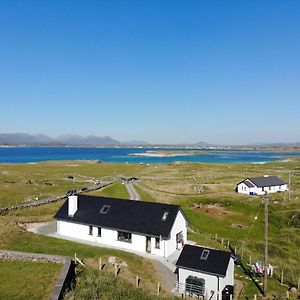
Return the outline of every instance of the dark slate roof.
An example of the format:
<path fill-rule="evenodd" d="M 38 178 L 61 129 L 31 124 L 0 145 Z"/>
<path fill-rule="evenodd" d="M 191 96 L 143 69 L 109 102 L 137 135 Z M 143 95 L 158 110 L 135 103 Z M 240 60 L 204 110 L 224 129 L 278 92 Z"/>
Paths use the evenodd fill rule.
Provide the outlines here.
<path fill-rule="evenodd" d="M 161 203 L 130 200 L 92 196 L 82 195 L 78 195 L 78 209 L 73 217 L 68 216 L 68 200 L 64 203 L 55 216 L 56 220 L 60 220 L 112 229 L 134 233 L 138 233 L 150 236 L 168 238 L 169 235 L 178 212 L 180 210 L 186 219 L 186 217 L 179 206 Z M 104 204 L 111 206 L 106 214 L 99 213 Z M 165 211 L 169 213 L 165 221 L 161 221 Z"/>
<path fill-rule="evenodd" d="M 187 243 L 184 247 L 177 261 L 176 266 L 182 268 L 204 273 L 225 277 L 231 256 L 230 252 L 223 251 L 195 246 L 189 245 Z M 209 254 L 206 260 L 201 259 L 201 257 L 203 250 L 209 250 Z"/>
<path fill-rule="evenodd" d="M 255 186 L 255 185 L 251 183 L 252 182 L 248 180 L 250 179 L 247 179 L 242 182 L 250 188 Z"/>
<path fill-rule="evenodd" d="M 249 179 L 255 186 L 259 187 L 263 187 L 276 186 L 286 184 L 283 180 L 276 176 L 262 176 L 264 177 L 260 177 L 246 178 Z M 245 180 L 244 181 L 245 183 Z"/>

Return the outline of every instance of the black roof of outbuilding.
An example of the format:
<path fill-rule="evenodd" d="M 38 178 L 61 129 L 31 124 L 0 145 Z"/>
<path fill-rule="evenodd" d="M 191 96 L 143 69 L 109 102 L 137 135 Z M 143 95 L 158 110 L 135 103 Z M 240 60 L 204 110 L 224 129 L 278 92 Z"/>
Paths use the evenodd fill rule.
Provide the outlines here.
<path fill-rule="evenodd" d="M 150 236 L 168 238 L 179 210 L 180 210 L 188 222 L 186 217 L 181 209 L 179 205 L 174 205 L 161 203 L 130 200 L 93 196 L 78 195 L 78 209 L 72 218 L 68 213 L 68 200 L 64 203 L 55 216 L 56 220 L 60 220 L 106 228 L 118 230 L 127 232 L 144 234 Z M 103 206 L 109 206 L 107 213 L 99 213 Z M 165 221 L 161 220 L 165 212 L 168 213 Z"/>
<path fill-rule="evenodd" d="M 184 247 L 180 255 L 176 264 L 177 267 L 191 270 L 193 271 L 225 277 L 231 256 L 231 252 L 222 251 L 214 249 L 206 248 L 196 246 L 188 245 L 187 243 Z M 207 259 L 201 259 L 202 253 L 208 250 L 208 254 Z"/>
<path fill-rule="evenodd" d="M 246 181 L 247 182 L 249 182 L 249 181 L 258 187 L 265 187 L 283 185 L 287 183 L 283 181 L 283 180 L 276 176 L 261 176 L 263 177 L 258 177 L 246 178 L 245 180 L 241 181 L 247 185 Z M 249 187 L 251 187 L 250 185 Z"/>

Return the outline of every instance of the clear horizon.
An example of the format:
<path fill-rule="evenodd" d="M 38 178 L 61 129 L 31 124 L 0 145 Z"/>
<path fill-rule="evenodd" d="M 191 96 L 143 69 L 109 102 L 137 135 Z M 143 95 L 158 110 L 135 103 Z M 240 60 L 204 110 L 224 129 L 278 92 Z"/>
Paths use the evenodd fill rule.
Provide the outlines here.
<path fill-rule="evenodd" d="M 234 145 L 283 142 L 288 143 L 299 142 L 300 112 L 300 1 L 253 1 L 249 2 L 233 1 L 116 1 L 62 1 L 24 1 L 4 1 L 0 3 L 0 97 L 1 109 L 0 132 L 24 132 L 30 134 L 42 133 L 54 137 L 65 134 L 108 136 L 121 141 L 140 140 L 155 144 L 195 143 L 202 141 L 212 144 L 229 144 Z"/>

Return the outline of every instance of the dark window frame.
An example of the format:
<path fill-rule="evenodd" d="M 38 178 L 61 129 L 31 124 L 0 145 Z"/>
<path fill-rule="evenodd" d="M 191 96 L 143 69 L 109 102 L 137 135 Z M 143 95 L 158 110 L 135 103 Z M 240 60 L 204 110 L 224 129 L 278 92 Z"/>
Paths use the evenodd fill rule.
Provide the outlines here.
<path fill-rule="evenodd" d="M 102 228 L 101 227 L 97 227 L 97 236 L 100 237 L 102 236 Z"/>
<path fill-rule="evenodd" d="M 93 234 L 93 226 L 89 226 L 89 235 L 92 236 Z"/>
<path fill-rule="evenodd" d="M 117 234 L 117 240 L 120 241 L 130 243 L 132 243 L 132 233 L 120 231 L 118 231 Z"/>
<path fill-rule="evenodd" d="M 155 247 L 156 249 L 160 249 L 160 238 L 155 238 Z"/>

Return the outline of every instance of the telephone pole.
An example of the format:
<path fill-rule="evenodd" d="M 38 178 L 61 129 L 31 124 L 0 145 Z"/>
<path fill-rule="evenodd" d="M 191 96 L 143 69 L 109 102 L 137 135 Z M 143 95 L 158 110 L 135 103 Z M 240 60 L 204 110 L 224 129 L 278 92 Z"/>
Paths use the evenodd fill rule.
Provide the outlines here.
<path fill-rule="evenodd" d="M 265 298 L 267 293 L 267 288 L 268 270 L 268 263 L 269 265 L 268 258 L 268 196 L 266 193 L 263 198 L 264 198 L 265 217 L 265 226 L 264 230 L 265 238 L 265 247 L 264 266 L 264 277 L 263 292 Z"/>
<path fill-rule="evenodd" d="M 288 200 L 290 201 L 291 187 L 291 171 L 289 171 L 289 177 L 288 192 Z"/>

